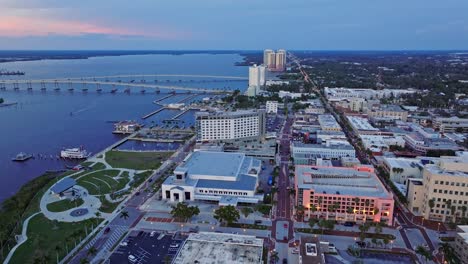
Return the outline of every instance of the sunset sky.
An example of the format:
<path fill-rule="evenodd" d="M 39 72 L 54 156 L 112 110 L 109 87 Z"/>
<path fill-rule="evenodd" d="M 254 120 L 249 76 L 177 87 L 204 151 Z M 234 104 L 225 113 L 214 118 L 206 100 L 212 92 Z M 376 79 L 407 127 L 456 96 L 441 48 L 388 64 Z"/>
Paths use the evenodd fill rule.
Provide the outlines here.
<path fill-rule="evenodd" d="M 468 49 L 468 0 L 394 0 L 390 1 L 370 0 L 271 0 L 267 1 L 247 0 L 172 0 L 168 1 L 154 0 L 73 0 L 0 0 L 0 49 L 253 49 L 274 48 L 323 50 L 344 49 Z"/>

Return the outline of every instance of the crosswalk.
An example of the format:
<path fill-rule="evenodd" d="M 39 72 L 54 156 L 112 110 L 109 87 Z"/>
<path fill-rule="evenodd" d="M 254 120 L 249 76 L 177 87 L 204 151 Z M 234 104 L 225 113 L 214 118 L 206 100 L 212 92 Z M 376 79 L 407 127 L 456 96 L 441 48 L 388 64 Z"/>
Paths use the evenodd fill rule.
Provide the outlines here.
<path fill-rule="evenodd" d="M 105 243 L 102 248 L 98 249 L 99 250 L 110 250 L 112 247 L 121 237 L 128 229 L 128 226 L 112 225 L 107 226 L 112 230 L 110 235 L 106 242 Z M 85 247 L 86 251 L 87 250 L 94 246 L 97 241 L 97 240 L 101 238 L 103 234 L 105 229 L 102 229 Z"/>

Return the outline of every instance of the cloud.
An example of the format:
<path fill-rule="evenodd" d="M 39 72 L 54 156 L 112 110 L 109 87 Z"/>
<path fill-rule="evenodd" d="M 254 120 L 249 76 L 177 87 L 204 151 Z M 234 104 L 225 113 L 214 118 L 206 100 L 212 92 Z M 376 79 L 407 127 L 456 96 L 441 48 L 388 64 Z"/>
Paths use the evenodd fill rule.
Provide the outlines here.
<path fill-rule="evenodd" d="M 190 37 L 190 34 L 183 32 L 179 32 L 172 30 L 159 28 L 152 26 L 151 29 L 138 29 L 115 26 L 100 25 L 95 23 L 76 21 L 58 20 L 46 18 L 25 17 L 13 16 L 4 16 L 0 18 L 0 36 L 7 37 L 45 36 L 52 35 L 75 36 L 94 34 L 114 36 L 125 37 L 141 37 L 159 39 L 184 39 Z"/>

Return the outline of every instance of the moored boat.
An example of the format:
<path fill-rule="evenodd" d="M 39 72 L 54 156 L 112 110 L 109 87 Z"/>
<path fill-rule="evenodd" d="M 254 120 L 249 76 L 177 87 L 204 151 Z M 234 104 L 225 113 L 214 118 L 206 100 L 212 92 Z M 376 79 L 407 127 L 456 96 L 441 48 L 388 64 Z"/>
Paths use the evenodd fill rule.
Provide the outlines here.
<path fill-rule="evenodd" d="M 60 152 L 60 156 L 61 158 L 76 159 L 85 159 L 87 158 L 92 154 L 87 152 L 87 151 L 80 147 L 81 148 L 73 148 L 65 149 Z"/>
<path fill-rule="evenodd" d="M 11 160 L 13 161 L 22 162 L 27 160 L 33 157 L 32 155 L 21 152 L 20 153 L 16 155 L 16 157 Z"/>

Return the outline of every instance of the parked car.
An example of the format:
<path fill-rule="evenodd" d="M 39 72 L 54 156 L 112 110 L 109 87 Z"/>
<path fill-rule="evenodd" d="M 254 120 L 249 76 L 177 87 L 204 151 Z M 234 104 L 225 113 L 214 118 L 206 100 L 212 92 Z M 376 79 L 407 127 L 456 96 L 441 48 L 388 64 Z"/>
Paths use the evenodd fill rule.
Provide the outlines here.
<path fill-rule="evenodd" d="M 122 241 L 122 243 L 121 241 L 119 245 L 124 247 L 129 245 L 128 244 L 126 241 Z"/>
<path fill-rule="evenodd" d="M 137 258 L 133 255 L 129 255 L 128 258 L 128 260 L 132 263 L 136 263 L 137 262 Z"/>
<path fill-rule="evenodd" d="M 350 227 L 354 226 L 354 223 L 352 222 L 346 222 L 345 221 L 344 226 Z"/>

